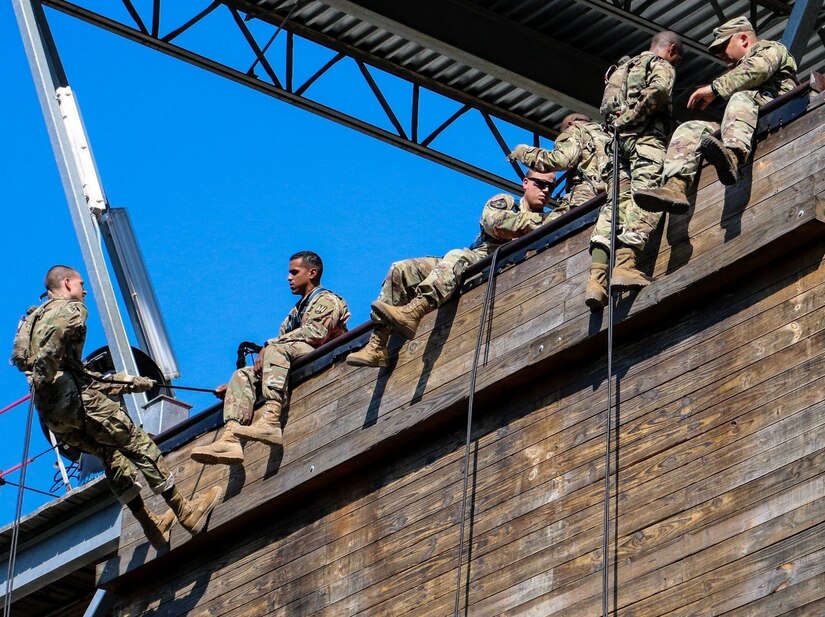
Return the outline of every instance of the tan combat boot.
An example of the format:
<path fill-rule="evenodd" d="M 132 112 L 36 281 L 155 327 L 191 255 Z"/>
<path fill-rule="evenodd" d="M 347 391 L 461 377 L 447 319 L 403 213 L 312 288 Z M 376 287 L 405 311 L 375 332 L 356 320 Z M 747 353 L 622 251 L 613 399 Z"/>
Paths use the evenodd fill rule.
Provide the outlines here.
<path fill-rule="evenodd" d="M 214 486 L 209 491 L 190 501 L 182 496 L 175 486 L 171 490 L 171 494 L 167 495 L 164 491 L 164 497 L 182 526 L 193 535 L 200 533 L 203 529 L 211 512 L 222 496 L 224 490 L 218 486 Z"/>
<path fill-rule="evenodd" d="M 651 279 L 646 276 L 636 268 L 636 251 L 630 247 L 623 246 L 616 249 L 615 262 L 611 277 L 611 282 L 613 286 L 621 290 L 636 289 L 649 285 Z"/>
<path fill-rule="evenodd" d="M 721 183 L 725 185 L 732 185 L 736 183 L 738 179 L 738 168 L 741 160 L 744 156 L 737 151 L 727 147 L 718 139 L 710 135 L 707 135 L 701 140 L 699 149 L 704 158 L 716 169 L 718 177 Z"/>
<path fill-rule="evenodd" d="M 175 524 L 175 514 L 169 509 L 159 520 L 146 506 L 140 497 L 137 498 L 138 503 L 131 502 L 127 505 L 142 528 L 147 539 L 152 545 L 158 551 L 168 547 L 171 527 Z"/>
<path fill-rule="evenodd" d="M 271 446 L 280 446 L 282 443 L 282 430 L 280 422 L 280 414 L 283 403 L 279 400 L 267 400 L 262 407 L 262 413 L 260 418 L 249 426 L 239 425 L 234 429 L 234 434 L 239 437 L 250 440 L 264 443 Z"/>
<path fill-rule="evenodd" d="M 405 305 L 398 307 L 379 301 L 373 302 L 371 306 L 374 312 L 388 325 L 394 330 L 407 339 L 413 339 L 420 323 L 421 319 L 433 309 L 427 299 L 421 296 L 416 296 L 412 301 Z"/>
<path fill-rule="evenodd" d="M 595 311 L 600 310 L 607 305 L 608 298 L 607 281 L 607 272 L 608 268 L 607 264 L 591 263 L 590 274 L 586 289 L 586 296 L 585 303 L 591 310 Z"/>
<path fill-rule="evenodd" d="M 690 205 L 686 195 L 687 183 L 682 177 L 674 176 L 667 179 L 663 187 L 648 189 L 641 189 L 633 193 L 633 199 L 640 208 L 650 212 L 667 212 L 675 214 L 683 214 L 687 212 Z"/>
<path fill-rule="evenodd" d="M 389 364 L 389 352 L 387 346 L 388 341 L 391 331 L 388 327 L 381 325 L 376 325 L 371 334 L 368 342 L 365 347 L 358 351 L 349 354 L 346 359 L 347 365 L 356 366 L 385 367 Z"/>
<path fill-rule="evenodd" d="M 240 426 L 236 421 L 230 421 L 226 425 L 222 436 L 216 441 L 210 445 L 193 448 L 190 456 L 195 461 L 204 464 L 222 464 L 226 465 L 239 464 L 243 463 L 244 459 L 243 451 L 238 437 L 235 433 L 235 429 Z"/>

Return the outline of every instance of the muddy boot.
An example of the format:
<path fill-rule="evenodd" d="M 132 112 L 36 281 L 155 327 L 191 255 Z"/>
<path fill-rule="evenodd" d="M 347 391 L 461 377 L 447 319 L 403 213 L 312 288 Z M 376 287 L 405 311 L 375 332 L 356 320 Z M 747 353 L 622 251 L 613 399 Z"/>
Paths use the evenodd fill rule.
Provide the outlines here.
<path fill-rule="evenodd" d="M 226 465 L 239 464 L 243 463 L 244 459 L 243 449 L 234 430 L 240 426 L 236 421 L 230 421 L 226 425 L 222 436 L 216 441 L 210 445 L 193 448 L 190 455 L 193 460 L 203 464 L 222 464 Z"/>
<path fill-rule="evenodd" d="M 592 311 L 596 311 L 600 310 L 607 305 L 608 298 L 607 285 L 607 274 L 608 266 L 605 264 L 595 263 L 591 263 L 590 272 L 590 278 L 587 282 L 585 303 Z"/>
<path fill-rule="evenodd" d="M 646 276 L 636 268 L 636 251 L 630 247 L 624 246 L 616 249 L 615 263 L 611 279 L 612 286 L 620 290 L 637 289 L 649 285 L 651 279 Z"/>
<path fill-rule="evenodd" d="M 391 328 L 407 339 L 413 339 L 420 323 L 421 319 L 432 310 L 428 300 L 421 296 L 416 296 L 412 301 L 405 305 L 398 307 L 379 301 L 373 302 L 371 306 L 374 312 Z"/>
<path fill-rule="evenodd" d="M 718 139 L 710 135 L 707 135 L 701 140 L 699 149 L 703 157 L 716 169 L 718 177 L 721 183 L 725 185 L 732 185 L 736 183 L 738 179 L 738 166 L 742 157 L 737 151 L 727 147 Z"/>
<path fill-rule="evenodd" d="M 146 507 L 141 497 L 137 497 L 126 504 L 142 528 L 147 539 L 157 551 L 167 548 L 169 544 L 170 529 L 174 525 L 175 519 L 175 515 L 170 509 L 159 519 L 150 511 Z"/>
<path fill-rule="evenodd" d="M 195 498 L 188 500 L 182 496 L 175 486 L 163 492 L 163 496 L 174 514 L 183 527 L 193 535 L 200 533 L 204 527 L 212 510 L 221 498 L 223 493 L 222 487 L 214 486 L 210 490 Z"/>
<path fill-rule="evenodd" d="M 677 176 L 669 178 L 661 188 L 641 189 L 633 193 L 633 199 L 640 208 L 650 212 L 666 212 L 676 214 L 683 214 L 687 212 L 690 204 L 686 195 L 687 187 L 687 181 Z"/>
<path fill-rule="evenodd" d="M 282 404 L 281 400 L 267 400 L 262 407 L 262 413 L 260 418 L 249 426 L 239 425 L 234 429 L 234 435 L 248 440 L 261 442 L 271 446 L 280 446 L 282 443 L 282 430 L 280 422 L 280 415 Z"/>
<path fill-rule="evenodd" d="M 349 354 L 346 359 L 347 365 L 356 366 L 385 367 L 389 364 L 389 355 L 387 344 L 391 331 L 388 327 L 381 325 L 376 325 L 371 334 L 368 342 L 365 347 L 358 351 Z"/>

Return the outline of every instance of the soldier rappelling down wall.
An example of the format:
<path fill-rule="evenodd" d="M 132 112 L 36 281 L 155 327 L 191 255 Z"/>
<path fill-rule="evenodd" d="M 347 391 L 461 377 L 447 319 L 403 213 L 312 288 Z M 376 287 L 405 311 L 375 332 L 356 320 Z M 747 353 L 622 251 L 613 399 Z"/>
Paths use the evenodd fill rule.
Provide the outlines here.
<path fill-rule="evenodd" d="M 287 279 L 292 293 L 302 297 L 283 322 L 278 336 L 266 342 L 257 357 L 254 366 L 241 368 L 233 373 L 229 383 L 216 389 L 218 396 L 225 399 L 223 414 L 225 429 L 220 439 L 211 445 L 193 448 L 190 458 L 206 464 L 240 464 L 245 460 L 240 438 L 261 442 L 274 447 L 282 446 L 281 411 L 288 394 L 288 375 L 292 362 L 347 331 L 346 323 L 350 316 L 345 300 L 320 286 L 324 263 L 315 252 L 303 251 L 292 256 L 289 262 Z M 254 406 L 263 402 L 260 418 L 252 424 Z"/>
<path fill-rule="evenodd" d="M 354 366 L 387 366 L 389 359 L 387 344 L 391 332 L 395 331 L 407 339 L 412 339 L 423 317 L 449 299 L 456 290 L 462 275 L 469 266 L 483 259 L 503 243 L 526 234 L 542 225 L 551 214 L 542 212 L 549 199 L 555 179 L 555 174 L 531 172 L 522 181 L 524 193 L 520 201 L 507 194 L 496 195 L 485 204 L 480 221 L 481 232 L 475 243 L 468 248 L 451 250 L 443 258 L 429 257 L 408 259 L 392 264 L 383 284 L 379 297 L 372 305 L 371 319 L 376 324 L 367 344 L 362 350 L 350 354 L 345 361 Z"/>
<path fill-rule="evenodd" d="M 548 150 L 523 144 L 517 146 L 508 157 L 525 165 L 534 171 L 542 173 L 558 171 L 568 171 L 566 183 L 566 193 L 552 213 L 552 219 L 575 207 L 583 204 L 606 190 L 604 177 L 611 138 L 604 131 L 601 125 L 582 114 L 574 113 L 566 116 L 561 123 L 561 132 L 555 142 L 553 150 Z"/>
<path fill-rule="evenodd" d="M 33 389 L 33 398 L 42 422 L 62 443 L 98 457 L 102 462 L 110 488 L 121 502 L 129 507 L 152 545 L 159 549 L 168 545 L 170 529 L 176 518 L 192 535 L 202 531 L 212 510 L 222 496 L 222 488 L 215 487 L 191 501 L 180 494 L 158 448 L 152 440 L 111 397 L 126 393 L 143 392 L 152 388 L 156 382 L 145 377 L 116 374 L 109 380 L 85 369 L 81 360 L 86 334 L 87 310 L 84 303 L 86 293 L 81 275 L 72 268 L 57 265 L 51 268 L 45 277 L 48 301 L 29 313 L 18 329 L 12 359 L 19 370 L 25 372 Z M 139 471 L 154 492 L 161 494 L 171 509 L 159 518 L 148 510 L 140 495 Z"/>
<path fill-rule="evenodd" d="M 728 100 L 721 128 L 721 141 L 712 135 L 721 126 L 715 123 L 697 120 L 685 122 L 676 129 L 669 145 L 663 171 L 661 188 L 642 189 L 634 192 L 634 200 L 647 211 L 683 213 L 689 209 L 686 192 L 698 173 L 700 154 L 715 167 L 720 181 L 726 185 L 736 184 L 739 167 L 750 155 L 759 106 L 793 89 L 796 84 L 796 62 L 782 43 L 766 40 L 758 40 L 751 24 L 745 17 L 738 17 L 727 22 L 714 30 L 714 39 L 708 50 L 726 62 L 729 71 L 708 85 L 693 91 L 687 107 L 704 109 L 718 96 Z"/>
<path fill-rule="evenodd" d="M 618 226 L 615 264 L 611 281 L 617 289 L 636 289 L 648 285 L 649 279 L 636 269 L 637 257 L 644 248 L 650 234 L 658 225 L 662 213 L 650 213 L 639 208 L 631 195 L 638 190 L 657 186 L 661 176 L 671 121 L 670 114 L 671 99 L 676 67 L 683 57 L 683 46 L 674 32 L 664 31 L 654 36 L 650 49 L 633 58 L 622 61 L 610 76 L 606 87 L 601 109 L 608 125 L 618 132 L 619 193 L 618 198 Z M 586 292 L 586 304 L 593 310 L 599 310 L 607 304 L 607 273 L 609 257 L 613 186 L 608 180 L 608 200 L 601 210 L 591 238 L 591 270 Z M 607 179 L 611 177 L 614 162 L 611 157 L 606 169 Z"/>

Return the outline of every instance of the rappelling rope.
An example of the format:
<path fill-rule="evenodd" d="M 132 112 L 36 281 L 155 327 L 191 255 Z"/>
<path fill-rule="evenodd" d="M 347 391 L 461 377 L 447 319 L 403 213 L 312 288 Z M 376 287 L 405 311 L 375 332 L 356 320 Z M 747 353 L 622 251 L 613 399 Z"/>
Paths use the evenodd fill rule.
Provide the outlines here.
<path fill-rule="evenodd" d="M 495 271 L 498 253 L 502 245 L 498 246 L 493 253 L 489 271 L 485 298 L 481 314 L 476 345 L 471 370 L 468 401 L 467 424 L 463 473 L 463 485 L 458 553 L 458 560 L 457 577 L 454 610 L 454 616 L 458 617 L 459 613 L 461 592 L 462 564 L 464 552 L 464 542 L 466 519 L 466 509 L 469 479 L 469 463 L 472 432 L 473 410 L 476 380 L 481 347 L 485 332 L 484 326 L 487 319 L 488 309 L 494 296 L 495 282 Z"/>

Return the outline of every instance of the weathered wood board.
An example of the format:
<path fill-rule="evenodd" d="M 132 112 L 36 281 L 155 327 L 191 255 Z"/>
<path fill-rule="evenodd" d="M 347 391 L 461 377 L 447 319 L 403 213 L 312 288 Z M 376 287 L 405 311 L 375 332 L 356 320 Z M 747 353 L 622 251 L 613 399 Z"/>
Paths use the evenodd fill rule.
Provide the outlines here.
<path fill-rule="evenodd" d="M 689 215 L 666 220 L 643 261 L 657 279 L 647 290 L 624 297 L 618 305 L 615 354 L 618 473 L 613 486 L 617 499 L 611 548 L 618 614 L 629 617 L 709 614 L 820 615 L 825 591 L 825 405 L 825 109 L 810 112 L 759 143 L 743 181 L 725 189 L 705 167 Z M 193 539 L 176 527 L 170 552 L 157 557 L 132 519 L 126 516 L 119 554 L 102 568 L 99 581 L 116 592 L 121 615 L 451 615 L 457 595 L 457 547 L 461 517 L 464 426 L 470 367 L 485 288 L 473 289 L 426 319 L 416 340 L 395 346 L 399 357 L 392 371 L 334 366 L 297 387 L 291 397 L 283 460 L 271 460 L 267 447 L 249 445 L 244 467 L 202 467 L 187 459 L 190 448 L 216 439 L 212 432 L 168 456 L 183 491 L 190 494 L 218 483 L 228 489 L 204 536 Z M 498 275 L 487 363 L 479 372 L 470 475 L 471 500 L 460 603 L 472 615 L 599 615 L 601 610 L 604 431 L 607 401 L 605 320 L 583 307 L 582 292 L 587 275 L 588 229 Z"/>

